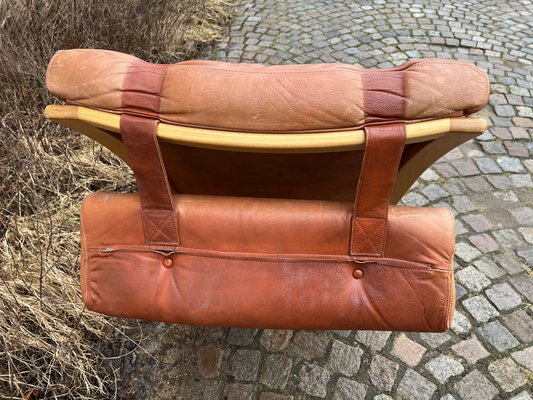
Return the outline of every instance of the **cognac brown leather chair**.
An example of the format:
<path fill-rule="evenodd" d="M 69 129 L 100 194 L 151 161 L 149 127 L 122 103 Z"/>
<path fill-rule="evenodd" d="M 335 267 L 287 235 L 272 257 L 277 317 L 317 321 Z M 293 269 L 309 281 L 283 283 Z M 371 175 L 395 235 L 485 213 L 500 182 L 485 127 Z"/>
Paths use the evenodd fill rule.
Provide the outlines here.
<path fill-rule="evenodd" d="M 131 55 L 96 49 L 77 49 L 57 52 L 50 62 L 47 74 L 47 88 L 69 105 L 49 105 L 45 112 L 48 118 L 82 133 L 106 147 L 127 163 L 128 159 L 120 136 L 120 115 L 124 113 L 160 120 L 157 133 L 169 181 L 177 193 L 333 200 L 353 200 L 362 160 L 365 136 L 362 126 L 398 122 L 407 123 L 407 140 L 396 185 L 391 200 L 397 203 L 424 170 L 452 149 L 483 132 L 488 126 L 483 119 L 466 117 L 484 108 L 488 100 L 489 82 L 486 73 L 473 65 L 462 61 L 431 59 L 413 60 L 394 68 L 371 70 L 344 64 L 290 65 L 267 67 L 255 64 L 233 64 L 214 61 L 196 60 L 167 65 L 147 63 Z"/>

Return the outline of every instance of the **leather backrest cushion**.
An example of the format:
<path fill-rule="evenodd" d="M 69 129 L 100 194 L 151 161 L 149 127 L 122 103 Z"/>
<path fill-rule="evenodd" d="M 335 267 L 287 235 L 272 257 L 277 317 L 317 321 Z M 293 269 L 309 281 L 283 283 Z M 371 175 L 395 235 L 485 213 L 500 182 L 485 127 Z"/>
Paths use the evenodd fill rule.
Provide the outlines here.
<path fill-rule="evenodd" d="M 161 121 L 180 125 L 253 132 L 305 132 L 349 129 L 384 121 L 408 121 L 462 116 L 477 112 L 487 104 L 489 93 L 488 75 L 481 69 L 464 61 L 432 59 L 413 60 L 394 68 L 380 69 L 367 69 L 345 64 L 315 64 L 267 66 L 255 64 L 235 64 L 217 61 L 197 60 L 168 64 L 151 64 L 132 56 L 112 51 L 92 49 L 74 49 L 57 52 L 50 62 L 47 73 L 47 88 L 56 96 L 71 103 L 118 113 L 129 113 L 159 118 Z"/>

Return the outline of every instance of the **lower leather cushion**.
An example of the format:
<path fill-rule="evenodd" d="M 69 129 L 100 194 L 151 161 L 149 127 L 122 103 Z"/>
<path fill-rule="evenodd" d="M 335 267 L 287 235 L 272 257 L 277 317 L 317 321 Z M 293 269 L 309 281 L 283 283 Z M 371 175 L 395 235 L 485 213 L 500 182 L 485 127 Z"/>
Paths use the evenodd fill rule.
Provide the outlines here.
<path fill-rule="evenodd" d="M 170 253 L 145 245 L 139 198 L 136 194 L 95 193 L 87 197 L 82 208 L 82 252 L 81 261 L 82 295 L 89 309 L 111 315 L 201 325 L 301 329 L 361 329 L 420 331 L 445 331 L 450 325 L 454 307 L 453 265 L 454 218 L 446 208 L 430 208 L 390 207 L 385 256 L 379 259 L 355 259 L 348 257 L 352 203 L 309 200 L 292 200 L 190 195 L 173 196 L 179 222 L 181 243 Z"/>
<path fill-rule="evenodd" d="M 489 93 L 488 75 L 482 70 L 464 61 L 432 59 L 413 60 L 394 68 L 380 69 L 366 69 L 346 64 L 333 64 L 265 66 L 253 64 L 235 64 L 216 61 L 196 60 L 165 65 L 147 63 L 133 56 L 111 51 L 92 49 L 75 49 L 57 52 L 49 63 L 47 74 L 47 86 L 51 93 L 71 103 L 118 113 L 127 113 L 155 117 L 164 122 L 189 126 L 254 132 L 306 132 L 348 129 L 385 121 L 405 121 L 463 116 L 476 112 L 487 104 Z"/>

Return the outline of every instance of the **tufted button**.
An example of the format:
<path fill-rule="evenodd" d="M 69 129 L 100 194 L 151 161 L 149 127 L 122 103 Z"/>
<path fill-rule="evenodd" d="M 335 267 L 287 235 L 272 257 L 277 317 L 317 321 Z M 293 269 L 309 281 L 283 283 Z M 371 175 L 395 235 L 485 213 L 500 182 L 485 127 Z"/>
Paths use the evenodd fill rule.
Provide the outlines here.
<path fill-rule="evenodd" d="M 356 279 L 360 279 L 362 278 L 364 274 L 362 270 L 356 269 L 353 273 L 353 277 Z"/>
<path fill-rule="evenodd" d="M 172 259 L 168 258 L 165 258 L 163 261 L 163 266 L 167 268 L 170 268 L 173 264 L 173 263 Z"/>

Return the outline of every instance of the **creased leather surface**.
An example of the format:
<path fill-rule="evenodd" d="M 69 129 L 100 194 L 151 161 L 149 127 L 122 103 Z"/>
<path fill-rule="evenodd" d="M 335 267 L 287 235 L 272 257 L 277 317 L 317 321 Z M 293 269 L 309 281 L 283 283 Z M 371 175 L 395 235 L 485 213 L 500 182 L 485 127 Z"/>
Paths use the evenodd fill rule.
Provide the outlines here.
<path fill-rule="evenodd" d="M 54 95 L 72 103 L 110 111 L 155 117 L 165 122 L 198 127 L 264 132 L 281 132 L 320 131 L 360 127 L 365 124 L 396 120 L 410 120 L 468 115 L 481 109 L 488 102 L 489 84 L 486 72 L 468 63 L 454 60 L 427 59 L 413 60 L 395 68 L 370 70 L 347 64 L 333 64 L 266 66 L 250 64 L 234 64 L 216 61 L 198 60 L 166 65 L 150 64 L 131 56 L 111 51 L 91 49 L 76 49 L 57 52 L 50 62 L 47 74 L 47 87 Z"/>
<path fill-rule="evenodd" d="M 85 199 L 82 209 L 82 295 L 89 309 L 111 315 L 201 325 L 304 329 L 378 329 L 412 331 L 442 331 L 448 328 L 454 308 L 453 264 L 454 218 L 445 208 L 390 207 L 385 254 L 379 263 L 356 263 L 348 253 L 353 203 L 306 200 L 265 199 L 192 195 L 174 195 L 173 200 L 179 222 L 181 244 L 175 248 L 178 252 L 169 256 L 156 252 L 158 246 L 145 246 L 139 196 L 134 194 L 95 193 Z M 353 270 L 364 271 L 361 279 L 354 279 Z M 163 261 L 170 258 L 173 266 L 165 268 Z"/>

